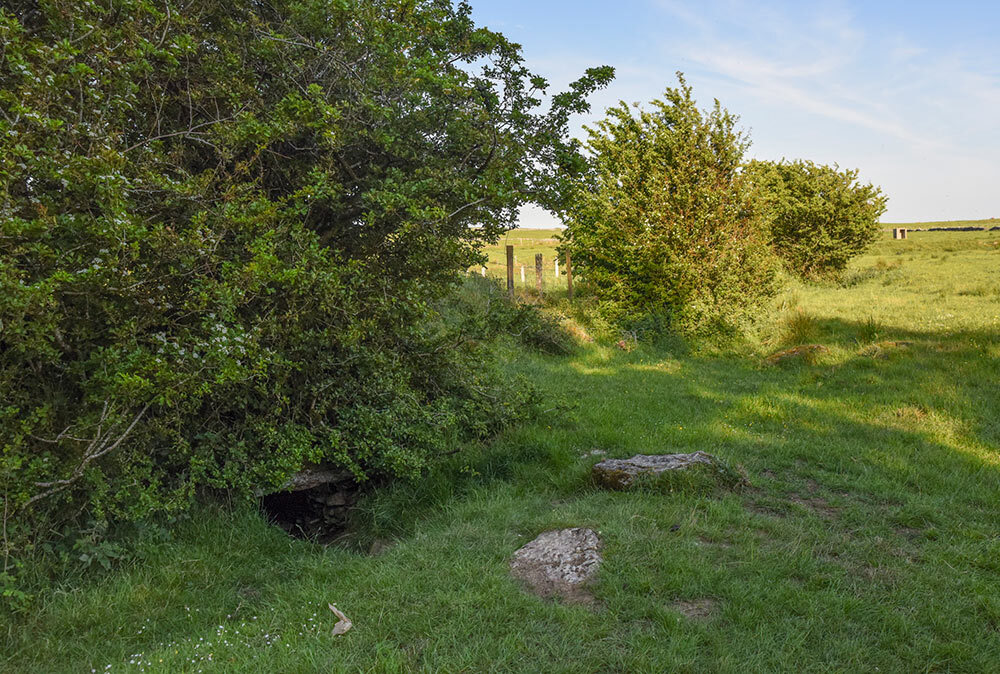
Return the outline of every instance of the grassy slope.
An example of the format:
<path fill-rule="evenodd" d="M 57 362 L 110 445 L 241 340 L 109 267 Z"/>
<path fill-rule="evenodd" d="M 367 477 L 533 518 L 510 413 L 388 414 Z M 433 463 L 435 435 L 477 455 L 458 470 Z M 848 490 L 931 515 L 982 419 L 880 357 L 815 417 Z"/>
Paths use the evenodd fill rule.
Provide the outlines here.
<path fill-rule="evenodd" d="M 513 354 L 512 369 L 530 377 L 565 406 L 456 459 L 446 474 L 383 493 L 364 504 L 371 534 L 399 540 L 378 557 L 290 540 L 252 515 L 209 511 L 180 526 L 172 541 L 148 535 L 140 562 L 107 576 L 68 586 L 47 599 L 25 624 L 12 627 L 0 668 L 17 671 L 195 671 L 774 671 L 996 671 L 1000 666 L 1000 542 L 996 521 L 1000 476 L 1000 232 L 986 233 L 916 233 L 904 241 L 886 240 L 852 267 L 847 287 L 797 286 L 787 291 L 753 343 L 727 354 L 689 352 L 679 345 L 641 348 L 629 353 L 598 343 L 567 359 Z M 587 485 L 592 447 L 623 457 L 639 452 L 708 450 L 745 467 L 754 485 L 749 493 L 717 496 L 600 493 Z M 506 572 L 510 553 L 543 529 L 580 524 L 601 531 L 606 559 L 596 585 L 600 610 L 544 602 L 520 591 Z M 761 356 L 801 340 L 830 346 L 818 362 L 765 367 Z M 714 601 L 708 618 L 687 619 L 673 605 L 677 600 Z M 353 618 L 355 629 L 334 640 L 331 600 Z M 887 339 L 913 342 L 909 347 L 870 346 Z"/>

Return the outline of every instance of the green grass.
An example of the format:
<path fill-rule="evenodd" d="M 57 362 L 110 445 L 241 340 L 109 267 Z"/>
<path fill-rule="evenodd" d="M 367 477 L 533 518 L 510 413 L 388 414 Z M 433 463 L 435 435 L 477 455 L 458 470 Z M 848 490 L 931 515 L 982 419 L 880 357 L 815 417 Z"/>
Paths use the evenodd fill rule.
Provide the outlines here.
<path fill-rule="evenodd" d="M 66 582 L 5 633 L 0 670 L 205 672 L 426 671 L 632 672 L 705 671 L 983 672 L 1000 670 L 1000 343 L 1000 232 L 917 233 L 900 242 L 887 238 L 854 263 L 841 284 L 793 284 L 746 342 L 725 351 L 666 343 L 623 352 L 609 339 L 584 346 L 572 357 L 546 357 L 510 350 L 510 369 L 533 379 L 553 401 L 544 417 L 455 457 L 440 473 L 369 496 L 359 507 L 359 525 L 347 546 L 326 548 L 288 538 L 252 513 L 220 507 L 204 509 L 169 533 L 152 529 L 142 536 L 135 561 L 110 573 Z M 746 470 L 753 485 L 747 492 L 710 495 L 601 492 L 589 486 L 592 448 L 623 458 L 635 453 L 709 451 Z M 587 525 L 601 532 L 605 558 L 594 591 L 597 609 L 544 601 L 522 592 L 506 571 L 511 553 L 544 529 Z M 824 344 L 829 350 L 812 360 L 765 366 L 766 355 L 801 342 Z M 332 601 L 354 621 L 354 630 L 334 639 Z M 704 601 L 712 608 L 706 618 L 687 618 L 676 603 Z M 381 556 L 360 553 L 375 539 L 394 542 Z"/>

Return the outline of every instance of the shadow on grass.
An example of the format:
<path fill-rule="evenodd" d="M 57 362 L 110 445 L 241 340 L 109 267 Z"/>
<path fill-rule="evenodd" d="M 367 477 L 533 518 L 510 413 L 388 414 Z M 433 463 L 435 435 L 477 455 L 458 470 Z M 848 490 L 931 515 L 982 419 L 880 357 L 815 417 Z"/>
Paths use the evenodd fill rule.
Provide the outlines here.
<path fill-rule="evenodd" d="M 572 359 L 527 357 L 513 366 L 570 408 L 505 434 L 489 444 L 469 451 L 416 484 L 391 486 L 362 502 L 353 537 L 363 545 L 380 536 L 404 536 L 418 528 L 420 520 L 456 499 L 498 482 L 524 493 L 551 492 L 563 498 L 589 488 L 589 453 L 596 449 L 611 456 L 708 450 L 746 468 L 755 484 L 767 483 L 773 499 L 804 489 L 806 484 L 849 497 L 851 502 L 889 507 L 897 520 L 915 523 L 970 518 L 985 527 L 987 510 L 1000 496 L 1000 337 L 987 331 L 926 332 L 837 320 L 818 320 L 816 340 L 833 350 L 814 364 L 798 362 L 776 366 L 765 365 L 763 356 L 699 356 L 682 349 L 642 347 L 630 354 L 611 348 L 594 348 Z"/>
<path fill-rule="evenodd" d="M 864 324 L 825 321 L 818 336 L 832 351 L 814 364 L 764 365 L 764 354 L 705 356 L 673 349 L 593 347 L 571 358 L 523 356 L 511 367 L 533 378 L 559 407 L 540 419 L 454 457 L 433 475 L 371 494 L 361 505 L 351 551 L 293 541 L 249 513 L 202 512 L 171 540 L 145 546 L 142 561 L 104 581 L 68 588 L 16 634 L 13 671 L 76 670 L 79 664 L 120 662 L 137 652 L 169 660 L 159 671 L 189 671 L 199 655 L 202 636 L 225 654 L 230 671 L 374 670 L 390 656 L 404 659 L 395 671 L 557 671 L 571 661 L 582 671 L 658 671 L 663 662 L 688 662 L 695 671 L 717 671 L 736 661 L 747 671 L 827 671 L 833 662 L 849 671 L 914 671 L 929 668 L 987 672 L 995 660 L 1000 608 L 993 596 L 1000 570 L 994 506 L 999 497 L 995 420 L 1000 408 L 998 338 L 985 332 L 890 331 L 884 338 L 912 343 L 872 357 L 853 339 Z M 518 591 L 506 572 L 510 553 L 543 528 L 590 525 L 603 533 L 606 560 L 595 593 L 606 608 L 598 614 L 547 603 Z M 750 492 L 711 497 L 598 492 L 588 484 L 594 449 L 612 456 L 704 450 L 746 467 L 755 486 Z M 357 630 L 334 641 L 324 602 L 335 601 L 357 622 Z M 715 612 L 703 623 L 681 620 L 673 607 L 679 602 L 711 601 Z M 378 559 L 353 552 L 380 537 L 406 539 Z M 291 646 L 271 646 L 275 631 Z"/>

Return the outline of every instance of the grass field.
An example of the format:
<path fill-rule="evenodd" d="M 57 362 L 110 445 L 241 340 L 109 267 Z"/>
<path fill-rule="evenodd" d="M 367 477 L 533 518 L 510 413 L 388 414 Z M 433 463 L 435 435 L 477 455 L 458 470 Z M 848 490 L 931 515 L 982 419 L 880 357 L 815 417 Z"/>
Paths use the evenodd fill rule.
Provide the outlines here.
<path fill-rule="evenodd" d="M 514 245 L 515 263 L 515 288 L 520 292 L 536 288 L 535 255 L 539 253 L 543 254 L 543 288 L 561 297 L 565 296 L 566 288 L 566 280 L 564 258 L 560 260 L 559 277 L 555 275 L 554 261 L 556 257 L 556 248 L 559 244 L 559 229 L 521 229 L 511 231 L 497 245 L 486 249 L 489 260 L 486 266 L 488 276 L 506 280 L 506 245 Z M 481 269 L 472 269 L 469 273 L 481 273 Z M 524 280 L 522 283 L 521 270 L 523 266 L 524 272 Z"/>
<path fill-rule="evenodd" d="M 551 401 L 541 419 L 458 455 L 438 474 L 367 497 L 350 545 L 327 548 L 291 539 L 253 513 L 211 507 L 174 527 L 141 533 L 137 559 L 105 575 L 68 581 L 22 622 L 7 627 L 0 671 L 108 671 L 205 672 L 430 671 L 623 672 L 704 671 L 989 672 L 1000 666 L 1000 232 L 916 233 L 901 242 L 887 237 L 854 263 L 841 284 L 792 284 L 746 342 L 723 351 L 668 341 L 623 352 L 609 334 L 563 358 L 509 351 L 510 370 L 536 381 Z M 613 456 L 706 450 L 746 469 L 752 489 L 719 495 L 602 492 L 588 483 L 593 448 Z M 522 591 L 507 573 L 511 553 L 543 530 L 586 525 L 601 532 L 605 559 L 594 588 L 596 608 L 543 601 Z M 552 231 L 511 232 L 521 261 L 543 251 L 551 261 Z M 829 349 L 812 360 L 768 366 L 764 359 L 776 350 L 807 342 Z M 354 621 L 354 629 L 334 639 L 332 601 Z"/>

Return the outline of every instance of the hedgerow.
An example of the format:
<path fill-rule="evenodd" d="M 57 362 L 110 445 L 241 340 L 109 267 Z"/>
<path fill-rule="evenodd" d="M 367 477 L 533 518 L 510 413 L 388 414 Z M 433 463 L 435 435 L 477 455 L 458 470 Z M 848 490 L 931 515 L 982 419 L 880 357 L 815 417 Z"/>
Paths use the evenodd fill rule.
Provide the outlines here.
<path fill-rule="evenodd" d="M 586 109 L 585 96 L 612 76 L 608 68 L 591 70 L 544 113 L 535 112 L 547 83 L 524 69 L 518 47 L 471 22 L 469 6 L 444 0 L 311 0 L 259 3 L 52 0 L 6 3 L 0 13 L 0 484 L 4 501 L 4 572 L 9 580 L 15 553 L 84 518 L 112 521 L 185 510 L 205 486 L 247 494 L 276 487 L 306 462 L 335 462 L 364 479 L 374 475 L 413 477 L 458 439 L 489 433 L 521 414 L 482 360 L 482 341 L 462 338 L 455 324 L 440 320 L 442 301 L 452 293 L 460 271 L 481 259 L 480 246 L 509 228 L 523 202 L 557 203 L 563 182 L 581 164 L 573 146 L 564 140 L 567 116 Z"/>

